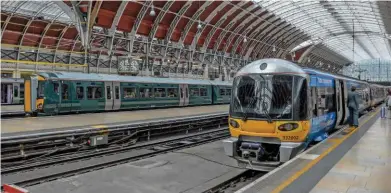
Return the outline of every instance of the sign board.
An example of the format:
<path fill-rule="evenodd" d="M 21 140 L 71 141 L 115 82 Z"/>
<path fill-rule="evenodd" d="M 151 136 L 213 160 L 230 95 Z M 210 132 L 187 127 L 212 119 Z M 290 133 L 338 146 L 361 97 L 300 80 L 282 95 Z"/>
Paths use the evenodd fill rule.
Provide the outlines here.
<path fill-rule="evenodd" d="M 129 57 L 125 56 L 119 56 L 118 59 L 118 72 L 120 73 L 124 73 L 135 74 L 139 73 L 139 66 L 141 61 L 136 59 L 133 59 Z"/>

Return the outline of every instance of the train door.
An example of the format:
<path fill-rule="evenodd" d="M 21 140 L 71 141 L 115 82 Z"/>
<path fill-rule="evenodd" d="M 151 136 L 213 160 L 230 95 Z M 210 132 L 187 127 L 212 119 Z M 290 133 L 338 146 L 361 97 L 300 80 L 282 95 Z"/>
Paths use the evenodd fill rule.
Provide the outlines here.
<path fill-rule="evenodd" d="M 113 89 L 114 93 L 113 100 L 114 104 L 113 105 L 113 110 L 117 110 L 120 109 L 121 105 L 121 99 L 120 86 L 120 82 L 113 82 Z"/>
<path fill-rule="evenodd" d="M 1 84 L 1 103 L 4 104 L 11 104 L 12 94 L 12 84 Z"/>
<path fill-rule="evenodd" d="M 20 83 L 13 83 L 13 98 L 12 103 L 15 104 L 19 104 L 20 100 Z"/>
<path fill-rule="evenodd" d="M 61 84 L 60 107 L 60 112 L 71 112 L 72 110 L 72 92 L 71 94 L 72 88 L 71 90 L 72 83 L 69 81 L 60 81 L 62 82 Z"/>
<path fill-rule="evenodd" d="M 184 106 L 188 106 L 189 104 L 189 89 L 187 84 L 185 84 L 184 86 L 183 84 L 184 96 Z"/>
<path fill-rule="evenodd" d="M 106 95 L 105 102 L 105 110 L 111 110 L 113 109 L 114 101 L 112 94 L 113 95 L 112 89 L 113 91 L 113 83 L 111 82 L 106 82 L 104 83 L 105 89 L 105 97 Z"/>
<path fill-rule="evenodd" d="M 340 80 L 336 79 L 335 81 L 336 97 L 336 101 L 337 109 L 336 107 L 337 113 L 337 119 L 336 124 L 339 125 L 341 124 L 341 120 L 343 120 L 343 118 L 344 114 L 342 104 L 343 106 L 342 85 L 342 84 Z"/>
<path fill-rule="evenodd" d="M 344 124 L 347 120 L 349 113 L 349 111 L 347 105 L 348 90 L 347 83 L 346 81 L 340 81 L 341 88 L 343 100 L 342 101 L 343 103 L 341 107 L 343 108 L 344 116 L 342 120 L 342 121 Z"/>
<path fill-rule="evenodd" d="M 180 100 L 179 102 L 179 106 L 184 106 L 185 102 L 185 97 L 184 88 L 182 84 L 180 84 L 179 87 L 179 96 Z"/>

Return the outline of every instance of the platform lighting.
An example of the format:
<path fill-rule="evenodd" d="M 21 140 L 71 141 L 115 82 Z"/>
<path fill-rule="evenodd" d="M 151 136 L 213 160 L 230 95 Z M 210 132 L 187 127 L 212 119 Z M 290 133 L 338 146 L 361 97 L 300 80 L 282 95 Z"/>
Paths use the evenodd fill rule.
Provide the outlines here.
<path fill-rule="evenodd" d="M 273 50 L 271 51 L 276 52 L 276 48 L 273 44 Z"/>
<path fill-rule="evenodd" d="M 201 23 L 202 22 L 198 21 L 197 29 L 201 29 L 202 27 Z"/>
<path fill-rule="evenodd" d="M 308 62 L 311 62 L 310 58 L 308 58 Z"/>
<path fill-rule="evenodd" d="M 247 41 L 247 39 L 245 35 L 244 38 L 243 42 L 246 43 Z"/>
<path fill-rule="evenodd" d="M 153 4 L 151 6 L 151 10 L 149 14 L 151 16 L 155 16 L 156 14 L 156 12 L 155 12 Z"/>

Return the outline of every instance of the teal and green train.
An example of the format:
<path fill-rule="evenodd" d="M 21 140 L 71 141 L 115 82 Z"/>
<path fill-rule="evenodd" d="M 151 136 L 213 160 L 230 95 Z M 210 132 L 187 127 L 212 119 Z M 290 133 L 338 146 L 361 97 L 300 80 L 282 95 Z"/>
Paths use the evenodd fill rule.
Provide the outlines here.
<path fill-rule="evenodd" d="M 230 101 L 232 83 L 219 81 L 183 79 L 125 76 L 104 74 L 93 74 L 62 72 L 42 72 L 32 76 L 25 80 L 25 92 L 24 109 L 26 113 L 34 115 L 51 115 L 75 112 L 87 112 L 153 108 L 162 107 L 190 106 L 218 104 L 228 104 Z"/>

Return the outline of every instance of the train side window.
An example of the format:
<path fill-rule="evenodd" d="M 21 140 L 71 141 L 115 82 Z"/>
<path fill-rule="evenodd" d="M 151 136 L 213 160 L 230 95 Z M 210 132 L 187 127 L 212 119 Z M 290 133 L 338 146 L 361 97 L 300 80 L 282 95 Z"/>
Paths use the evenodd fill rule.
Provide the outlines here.
<path fill-rule="evenodd" d="M 53 84 L 53 91 L 58 94 L 59 92 L 59 83 L 55 82 Z"/>
<path fill-rule="evenodd" d="M 183 88 L 180 88 L 180 98 L 184 98 L 183 92 Z"/>
<path fill-rule="evenodd" d="M 102 97 L 102 89 L 103 88 L 99 87 L 88 86 L 87 89 L 87 98 L 90 99 L 101 99 Z"/>
<path fill-rule="evenodd" d="M 111 87 L 110 86 L 106 86 L 106 91 L 107 99 L 111 99 L 112 98 L 111 95 Z"/>
<path fill-rule="evenodd" d="M 197 88 L 191 88 L 190 91 L 190 95 L 193 96 L 200 96 L 199 89 Z"/>
<path fill-rule="evenodd" d="M 300 107 L 299 113 L 299 117 L 301 120 L 307 118 L 307 111 L 308 103 L 307 88 L 307 84 L 306 80 L 304 80 L 302 85 L 302 89 L 300 91 L 300 98 L 299 103 L 300 103 L 299 107 Z"/>
<path fill-rule="evenodd" d="M 76 90 L 77 99 L 84 99 L 84 87 L 80 86 L 78 86 L 77 85 Z"/>
<path fill-rule="evenodd" d="M 200 88 L 200 96 L 207 96 L 207 89 L 205 88 Z"/>
<path fill-rule="evenodd" d="M 119 99 L 119 94 L 120 96 L 119 90 L 119 86 L 115 86 L 115 99 Z"/>
<path fill-rule="evenodd" d="M 178 97 L 178 89 L 176 88 L 169 88 L 167 89 L 168 97 Z"/>
<path fill-rule="evenodd" d="M 318 95 L 317 97 L 316 87 L 312 87 L 311 90 L 312 107 L 313 112 L 313 116 L 315 116 L 316 117 L 318 113 L 317 112 L 317 99 Z"/>
<path fill-rule="evenodd" d="M 154 93 L 155 97 L 166 97 L 166 89 L 164 88 L 154 88 Z"/>
<path fill-rule="evenodd" d="M 226 89 L 226 95 L 229 96 L 231 95 L 231 89 Z"/>
<path fill-rule="evenodd" d="M 149 88 L 140 88 L 139 93 L 140 93 L 140 97 L 143 98 L 151 98 L 153 97 L 153 93 L 150 91 L 153 89 Z"/>
<path fill-rule="evenodd" d="M 14 97 L 18 97 L 18 87 L 16 86 L 14 86 L 14 90 L 13 93 Z"/>
<path fill-rule="evenodd" d="M 186 88 L 186 98 L 189 98 L 189 95 L 188 88 Z"/>
<path fill-rule="evenodd" d="M 104 96 L 103 95 L 102 87 L 96 87 L 95 95 L 95 99 L 100 99 Z"/>
<path fill-rule="evenodd" d="M 224 96 L 225 94 L 225 89 L 220 89 L 220 96 Z"/>
<path fill-rule="evenodd" d="M 67 84 L 62 84 L 62 99 L 64 100 L 68 100 L 69 99 L 69 95 L 68 86 Z"/>
<path fill-rule="evenodd" d="M 132 98 L 136 98 L 136 88 L 132 87 L 131 88 L 127 87 L 129 88 L 123 88 L 123 93 L 124 99 Z"/>

